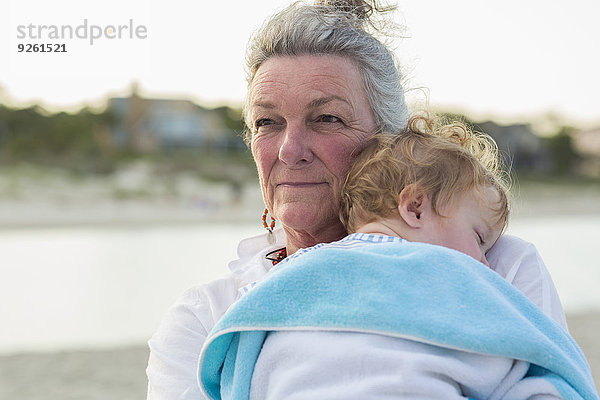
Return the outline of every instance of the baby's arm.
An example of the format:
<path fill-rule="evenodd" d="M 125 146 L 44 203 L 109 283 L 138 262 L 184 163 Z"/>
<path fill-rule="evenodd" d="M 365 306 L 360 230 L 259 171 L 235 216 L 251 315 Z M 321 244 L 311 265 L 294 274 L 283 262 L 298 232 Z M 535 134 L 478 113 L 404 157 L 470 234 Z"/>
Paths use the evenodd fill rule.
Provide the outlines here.
<path fill-rule="evenodd" d="M 491 268 L 519 290 L 535 304 L 548 316 L 555 321 L 567 331 L 567 325 L 563 309 L 557 292 L 551 277 L 540 255 L 534 245 L 514 236 L 504 234 L 489 251 L 486 256 Z"/>

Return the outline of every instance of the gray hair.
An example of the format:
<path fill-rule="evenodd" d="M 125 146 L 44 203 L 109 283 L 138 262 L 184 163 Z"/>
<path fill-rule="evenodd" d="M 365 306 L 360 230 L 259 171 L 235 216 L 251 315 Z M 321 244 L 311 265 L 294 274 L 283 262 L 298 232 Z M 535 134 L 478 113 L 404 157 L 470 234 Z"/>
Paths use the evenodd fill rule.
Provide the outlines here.
<path fill-rule="evenodd" d="M 408 108 L 405 101 L 401 73 L 391 50 L 364 28 L 374 8 L 361 1 L 363 6 L 348 4 L 338 0 L 329 5 L 325 4 L 314 5 L 295 2 L 270 18 L 254 36 L 249 43 L 246 60 L 248 92 L 243 112 L 247 127 L 252 130 L 248 111 L 251 86 L 256 73 L 260 66 L 271 57 L 307 55 L 333 55 L 345 57 L 354 63 L 358 68 L 362 77 L 368 101 L 373 112 L 378 131 L 399 132 L 406 126 L 408 119 Z"/>

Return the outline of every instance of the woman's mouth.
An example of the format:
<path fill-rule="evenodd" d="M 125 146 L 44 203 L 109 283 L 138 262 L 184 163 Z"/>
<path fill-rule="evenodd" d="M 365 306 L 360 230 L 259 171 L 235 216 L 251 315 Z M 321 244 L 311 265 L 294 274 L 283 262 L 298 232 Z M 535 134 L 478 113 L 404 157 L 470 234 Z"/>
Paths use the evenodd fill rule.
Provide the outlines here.
<path fill-rule="evenodd" d="M 280 187 L 295 188 L 311 188 L 320 185 L 326 184 L 326 182 L 282 182 L 276 185 Z"/>

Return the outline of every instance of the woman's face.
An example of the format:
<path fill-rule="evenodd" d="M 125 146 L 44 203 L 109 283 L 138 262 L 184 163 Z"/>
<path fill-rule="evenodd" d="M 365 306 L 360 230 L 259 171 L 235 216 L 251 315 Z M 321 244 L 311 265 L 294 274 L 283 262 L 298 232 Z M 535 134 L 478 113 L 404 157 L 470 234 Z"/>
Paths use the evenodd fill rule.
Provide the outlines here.
<path fill-rule="evenodd" d="M 260 66 L 250 88 L 249 114 L 252 132 L 251 148 L 256 162 L 262 191 L 265 202 L 272 215 L 283 224 L 286 229 L 316 235 L 324 229 L 339 229 L 338 206 L 341 187 L 353 160 L 362 148 L 367 138 L 376 132 L 376 126 L 359 71 L 348 59 L 336 56 L 273 57 Z"/>

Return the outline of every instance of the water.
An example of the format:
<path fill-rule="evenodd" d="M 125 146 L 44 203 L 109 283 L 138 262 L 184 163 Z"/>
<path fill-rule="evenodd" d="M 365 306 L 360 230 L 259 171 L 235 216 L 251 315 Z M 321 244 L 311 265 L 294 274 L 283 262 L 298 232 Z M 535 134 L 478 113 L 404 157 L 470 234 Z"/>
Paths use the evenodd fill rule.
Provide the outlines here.
<path fill-rule="evenodd" d="M 526 219 L 517 219 L 510 222 L 509 233 L 516 235 L 533 243 L 541 255 L 552 277 L 566 312 L 583 312 L 587 310 L 600 310 L 600 258 L 598 250 L 600 235 L 600 214 L 595 215 L 574 215 Z"/>
<path fill-rule="evenodd" d="M 235 254 L 237 243 L 240 239 L 260 232 L 261 227 L 246 225 L 205 225 L 196 227 L 79 229 L 0 231 L 0 321 L 0 353 L 94 347 L 107 347 L 145 342 L 158 325 L 161 318 L 168 308 L 186 288 L 224 275 L 227 271 L 227 263 Z"/>
<path fill-rule="evenodd" d="M 0 231 L 0 353 L 114 346 L 143 343 L 149 338 L 167 309 L 186 288 L 221 276 L 227 272 L 226 264 L 234 255 L 238 240 L 262 231 L 256 224 L 179 226 L 163 228 L 77 228 Z M 600 259 L 596 253 L 597 239 L 600 226 L 600 215 L 588 216 L 523 219 L 511 222 L 510 232 L 534 243 L 542 255 L 554 279 L 565 308 L 569 312 L 600 308 Z"/>

